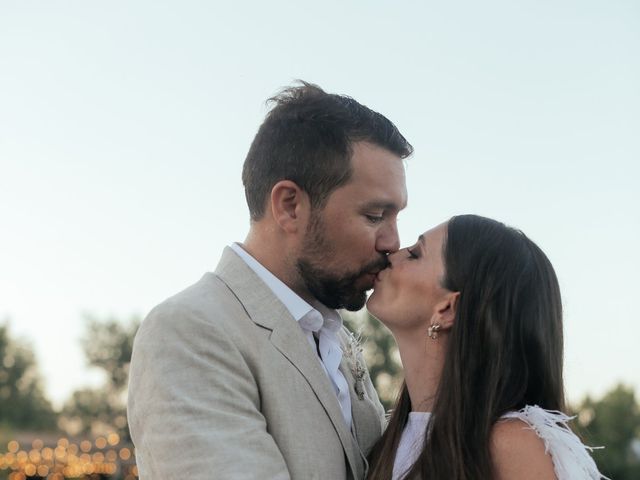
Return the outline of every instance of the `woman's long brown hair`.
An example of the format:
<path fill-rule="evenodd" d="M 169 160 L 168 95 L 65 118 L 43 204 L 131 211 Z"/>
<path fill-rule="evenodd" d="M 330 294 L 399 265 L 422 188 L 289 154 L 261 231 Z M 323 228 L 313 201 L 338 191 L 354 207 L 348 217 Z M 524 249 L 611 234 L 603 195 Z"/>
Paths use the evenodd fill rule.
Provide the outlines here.
<path fill-rule="evenodd" d="M 404 478 L 431 480 L 480 480 L 493 478 L 493 467 L 489 449 L 492 426 L 504 413 L 532 405 L 554 410 L 562 410 L 564 406 L 562 367 L 563 349 L 562 310 L 559 286 L 553 267 L 543 252 L 521 232 L 496 221 L 473 215 L 454 216 L 448 223 L 443 255 L 445 270 L 444 287 L 451 291 L 460 292 L 455 321 L 450 333 L 448 348 L 431 418 L 426 433 L 427 440 L 420 456 Z M 407 387 L 403 385 L 398 401 L 385 432 L 372 451 L 368 480 L 391 480 L 396 450 L 411 408 Z"/>

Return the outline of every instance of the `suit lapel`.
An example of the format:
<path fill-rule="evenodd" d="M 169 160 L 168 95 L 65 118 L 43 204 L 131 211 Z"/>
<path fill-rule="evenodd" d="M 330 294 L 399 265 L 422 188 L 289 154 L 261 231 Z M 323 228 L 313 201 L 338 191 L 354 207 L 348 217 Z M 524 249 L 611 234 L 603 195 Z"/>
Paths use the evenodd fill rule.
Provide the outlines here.
<path fill-rule="evenodd" d="M 311 348 L 300 328 L 280 327 L 273 330 L 271 340 L 274 345 L 298 370 L 309 384 L 331 421 L 340 439 L 352 470 L 358 479 L 363 469 L 359 451 L 349 430 L 346 425 L 331 383 L 321 366 L 316 354 Z"/>
<path fill-rule="evenodd" d="M 294 366 L 306 380 L 326 412 L 338 435 L 355 478 L 363 477 L 364 469 L 361 454 L 345 422 L 332 386 L 318 359 L 317 355 L 310 346 L 302 330 L 286 308 L 275 296 L 266 284 L 260 280 L 250 267 L 228 247 L 224 250 L 221 260 L 215 273 L 225 282 L 244 306 L 250 318 L 257 324 L 271 330 L 270 341 Z"/>

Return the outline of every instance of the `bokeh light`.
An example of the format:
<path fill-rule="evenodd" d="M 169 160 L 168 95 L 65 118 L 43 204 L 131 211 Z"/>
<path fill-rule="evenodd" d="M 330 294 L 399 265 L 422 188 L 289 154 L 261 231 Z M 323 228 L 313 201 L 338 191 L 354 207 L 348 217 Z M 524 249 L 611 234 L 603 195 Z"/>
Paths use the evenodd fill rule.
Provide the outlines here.
<path fill-rule="evenodd" d="M 92 480 L 96 478 L 107 478 L 135 480 L 139 476 L 131 444 L 122 443 L 121 436 L 114 432 L 91 439 L 71 439 L 63 437 L 56 439 L 37 438 L 27 443 L 32 449 L 22 449 L 19 440 L 11 440 L 6 445 L 6 451 L 0 451 L 0 477 L 9 480 L 27 480 L 31 479 L 58 480 L 72 479 L 77 480 Z M 1 470 L 9 470 L 4 477 Z M 112 447 L 104 451 L 107 446 Z"/>

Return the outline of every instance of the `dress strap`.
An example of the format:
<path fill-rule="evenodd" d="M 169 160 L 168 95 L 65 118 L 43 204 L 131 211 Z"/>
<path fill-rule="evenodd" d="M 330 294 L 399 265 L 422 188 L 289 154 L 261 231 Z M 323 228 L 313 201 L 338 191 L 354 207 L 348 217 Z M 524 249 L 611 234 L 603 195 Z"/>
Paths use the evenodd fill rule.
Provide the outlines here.
<path fill-rule="evenodd" d="M 568 422 L 574 418 L 559 411 L 546 410 L 536 406 L 527 406 L 519 411 L 509 412 L 500 418 L 505 419 L 519 419 L 525 422 L 544 442 L 546 452 L 551 455 L 554 466 L 554 470 L 558 480 L 570 480 L 577 479 L 594 480 L 609 479 L 600 473 L 594 461 L 589 452 L 601 447 L 586 447 L 569 427 Z"/>

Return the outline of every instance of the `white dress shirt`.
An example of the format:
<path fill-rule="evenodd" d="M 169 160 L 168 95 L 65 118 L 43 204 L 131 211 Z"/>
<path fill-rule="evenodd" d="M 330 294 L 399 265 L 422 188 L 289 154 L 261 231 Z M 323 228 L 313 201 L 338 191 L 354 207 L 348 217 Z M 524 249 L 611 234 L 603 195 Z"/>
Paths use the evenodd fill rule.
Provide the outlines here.
<path fill-rule="evenodd" d="M 272 291 L 277 298 L 281 301 L 304 332 L 310 345 L 314 352 L 319 352 L 318 358 L 325 372 L 333 385 L 345 422 L 351 428 L 352 423 L 351 408 L 351 401 L 347 382 L 339 367 L 343 354 L 338 335 L 343 323 L 342 319 L 337 311 L 328 308 L 319 302 L 314 302 L 313 306 L 304 300 L 242 248 L 239 243 L 233 243 L 231 247 Z M 315 338 L 319 339 L 317 344 Z"/>

